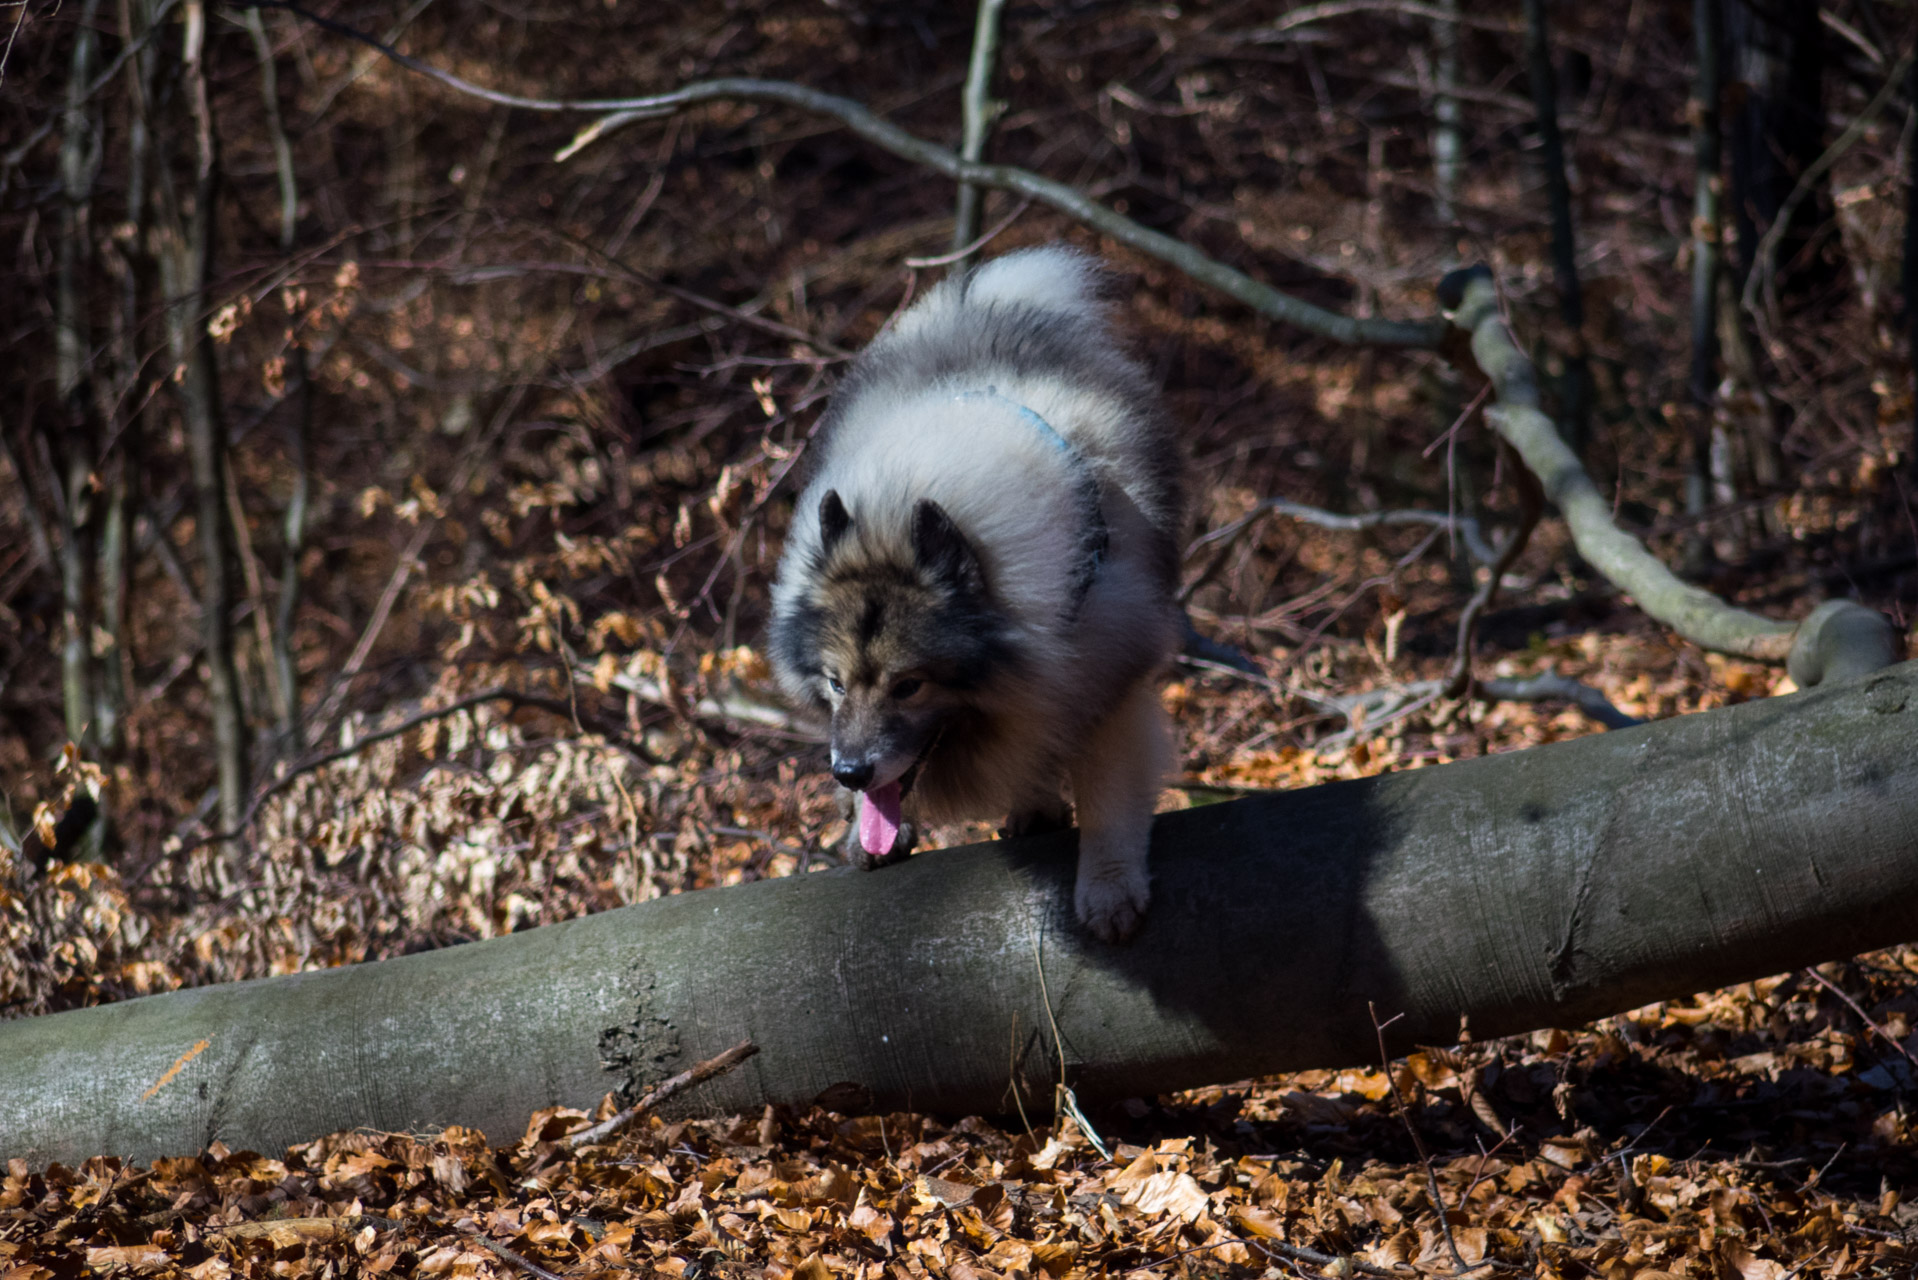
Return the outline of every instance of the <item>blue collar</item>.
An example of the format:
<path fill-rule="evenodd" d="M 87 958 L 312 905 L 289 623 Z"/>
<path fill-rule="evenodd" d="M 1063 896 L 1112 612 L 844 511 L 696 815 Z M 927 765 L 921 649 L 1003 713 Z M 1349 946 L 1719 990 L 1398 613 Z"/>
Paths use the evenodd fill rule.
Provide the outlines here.
<path fill-rule="evenodd" d="M 1000 393 L 996 387 L 988 386 L 983 389 L 957 392 L 951 397 L 955 403 L 995 402 L 1011 409 L 1069 461 L 1077 478 L 1084 521 L 1081 567 L 1077 576 L 1068 617 L 1076 615 L 1099 572 L 1109 542 L 1109 531 L 1103 515 L 1100 485 L 1092 468 L 1081 453 L 1054 427 L 1033 409 Z"/>

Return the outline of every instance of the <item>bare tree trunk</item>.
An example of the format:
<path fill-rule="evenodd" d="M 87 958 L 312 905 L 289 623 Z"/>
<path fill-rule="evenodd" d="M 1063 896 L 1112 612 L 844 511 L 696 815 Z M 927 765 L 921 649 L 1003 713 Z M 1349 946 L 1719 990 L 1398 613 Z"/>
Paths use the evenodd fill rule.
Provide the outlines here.
<path fill-rule="evenodd" d="M 1825 129 L 1823 105 L 1823 34 L 1816 5 L 1771 5 L 1759 0 L 1725 0 L 1724 39 L 1731 74 L 1740 91 L 1740 106 L 1730 122 L 1733 221 L 1736 229 L 1741 279 L 1751 271 L 1758 241 L 1772 224 L 1800 177 L 1823 151 Z M 1829 268 L 1800 258 L 1811 237 L 1830 219 L 1829 194 L 1822 189 L 1814 194 L 1814 207 L 1787 231 L 1776 256 L 1783 294 L 1807 287 L 1829 274 Z"/>
<path fill-rule="evenodd" d="M 1694 0 L 1693 11 L 1696 63 L 1692 101 L 1688 104 L 1694 149 L 1694 209 L 1692 223 L 1692 283 L 1690 395 L 1692 455 L 1685 494 L 1687 514 L 1702 516 L 1710 505 L 1713 422 L 1718 376 L 1717 316 L 1720 226 L 1721 157 L 1719 111 L 1721 88 L 1719 0 Z M 1685 559 L 1693 572 L 1702 571 L 1711 545 L 1702 529 L 1687 534 Z"/>
<path fill-rule="evenodd" d="M 128 590 L 131 444 L 123 435 L 108 466 L 96 575 L 98 614 L 97 683 L 95 689 L 94 733 L 102 752 L 115 756 L 123 748 L 126 701 L 125 627 Z"/>
<path fill-rule="evenodd" d="M 124 209 L 128 234 L 113 236 L 105 262 L 117 293 L 112 314 L 115 381 L 111 395 L 103 396 L 99 418 L 112 429 L 112 456 L 104 463 L 107 475 L 97 560 L 98 639 L 95 732 L 103 751 L 114 755 L 123 748 L 131 663 L 126 626 L 132 548 L 130 537 L 140 490 L 138 479 L 144 443 L 145 367 L 142 358 L 143 290 L 151 291 L 151 266 L 143 250 L 148 241 L 150 123 L 148 109 L 159 51 L 145 38 L 150 27 L 149 0 L 119 0 L 119 35 L 125 44 L 142 46 L 126 64 L 127 118 Z"/>
<path fill-rule="evenodd" d="M 809 1102 L 830 1089 L 835 1108 L 995 1114 L 1046 1103 L 1063 1058 L 1067 1083 L 1089 1104 L 1285 1070 L 1377 1061 L 1368 1001 L 1394 1016 L 1397 1046 L 1452 1043 L 1465 1016 L 1480 1038 L 1576 1023 L 1662 999 L 1918 937 L 1918 663 L 1845 683 L 1536 749 L 1162 815 L 1153 829 L 1154 900 L 1141 936 L 1117 949 L 1091 941 L 1072 920 L 1072 832 L 930 853 L 874 874 L 849 869 L 674 896 L 512 936 L 385 962 L 182 992 L 0 1025 L 0 1155 L 41 1163 L 111 1153 L 145 1160 L 225 1144 L 267 1152 L 355 1125 L 411 1132 L 459 1122 L 509 1140 L 539 1106 L 589 1106 L 610 1089 L 631 1101 L 654 1082 L 749 1038 L 762 1052 L 700 1094 L 695 1105 L 725 1111 Z"/>
<path fill-rule="evenodd" d="M 28 469 L 26 454 L 15 450 L 7 435 L 5 420 L 0 418 L 0 460 L 5 461 L 12 474 L 19 489 L 21 513 L 25 522 L 37 565 L 51 567 L 56 560 L 52 537 L 35 496 L 33 481 Z"/>
<path fill-rule="evenodd" d="M 202 621 L 217 764 L 221 830 L 238 830 L 247 804 L 246 742 L 231 623 L 234 599 L 230 528 L 225 499 L 226 446 L 212 345 L 205 330 L 219 171 L 216 141 L 208 102 L 204 55 L 206 16 L 201 0 L 186 0 L 181 90 L 194 134 L 194 182 L 191 196 L 182 200 L 168 165 L 158 165 L 160 212 L 159 254 L 170 352 L 179 371 L 179 397 L 185 425 L 196 501 L 196 521 L 203 564 Z"/>
<path fill-rule="evenodd" d="M 1525 0 L 1528 75 L 1534 100 L 1551 221 L 1554 270 L 1559 293 L 1561 315 L 1570 332 L 1571 349 L 1565 355 L 1565 368 L 1560 390 L 1562 424 L 1573 453 L 1583 454 L 1588 433 L 1591 392 L 1583 332 L 1584 313 L 1562 133 L 1558 123 L 1556 78 L 1552 62 L 1544 0 Z"/>
<path fill-rule="evenodd" d="M 91 489 L 99 435 L 92 381 L 91 341 L 87 315 L 91 265 L 91 193 L 99 156 L 99 127 L 88 101 L 88 85 L 93 73 L 99 0 L 86 0 L 78 16 L 62 122 L 60 227 L 55 290 L 55 347 L 56 381 L 62 418 L 53 441 L 63 462 L 60 559 L 63 611 L 61 662 L 66 727 L 69 739 L 84 749 L 92 745 L 93 696 L 91 558 L 93 495 Z"/>
<path fill-rule="evenodd" d="M 1914 372 L 1918 376 L 1918 128 L 1907 127 L 1907 216 L 1904 235 L 1903 286 L 1909 362 Z M 1918 383 L 1914 387 L 1912 433 L 1907 455 L 1908 477 L 1914 492 L 1918 492 Z M 1908 70 L 1906 92 L 1911 111 L 1918 114 L 1918 61 Z"/>
<path fill-rule="evenodd" d="M 1462 161 L 1462 150 L 1460 130 L 1461 108 L 1456 92 L 1459 73 L 1459 25 L 1457 19 L 1460 0 L 1441 0 L 1440 7 L 1448 16 L 1433 19 L 1435 97 L 1432 142 L 1435 189 L 1435 214 L 1451 234 L 1457 221 L 1456 196 Z M 1456 261 L 1456 245 L 1447 245 L 1447 262 Z"/>
<path fill-rule="evenodd" d="M 285 751 L 298 746 L 300 703 L 297 668 L 291 649 L 301 587 L 301 569 L 310 487 L 308 460 L 313 396 L 305 348 L 296 334 L 288 355 L 288 393 L 294 417 L 289 432 L 289 453 L 295 479 L 284 516 L 282 561 L 272 635 L 272 684 L 278 700 L 275 708 L 278 733 Z M 269 133 L 272 140 L 281 202 L 280 247 L 290 254 L 297 240 L 298 188 L 292 153 L 279 110 L 276 67 L 259 9 L 249 9 L 245 17 L 261 66 L 261 89 Z"/>

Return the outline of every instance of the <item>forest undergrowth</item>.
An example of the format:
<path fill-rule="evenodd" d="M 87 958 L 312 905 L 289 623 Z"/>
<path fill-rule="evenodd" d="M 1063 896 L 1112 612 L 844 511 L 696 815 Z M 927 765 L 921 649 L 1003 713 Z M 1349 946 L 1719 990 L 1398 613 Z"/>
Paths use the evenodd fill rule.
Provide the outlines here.
<path fill-rule="evenodd" d="M 136 520 L 118 672 L 129 692 L 118 750 L 66 749 L 58 579 L 31 528 L 68 491 L 29 442 L 0 460 L 0 788 L 15 843 L 97 796 L 106 835 L 71 861 L 0 847 L 0 1017 L 448 947 L 670 894 L 823 869 L 842 830 L 816 727 L 778 703 L 761 652 L 767 588 L 814 424 L 845 359 L 943 271 L 952 188 L 797 111 L 730 104 L 634 126 L 556 163 L 576 123 L 456 96 L 282 11 L 265 14 L 301 190 L 298 252 L 281 249 L 275 161 L 252 44 L 228 31 L 208 45 L 226 181 L 213 315 L 244 589 L 235 626 L 254 777 L 243 839 L 218 839 L 186 446 L 149 333 L 103 327 L 102 360 L 131 352 Z M 1090 1120 L 839 1115 L 824 1109 L 666 1123 L 575 1153 L 556 1141 L 580 1113 L 534 1116 L 522 1141 L 493 1150 L 478 1133 L 336 1135 L 297 1149 L 8 1172 L 0 1188 L 0 1280 L 81 1273 L 764 1276 L 771 1280 L 1207 1275 L 1680 1276 L 1749 1280 L 1918 1274 L 1912 1186 L 1918 953 L 1906 947 L 1525 1037 L 1428 1047 L 1409 1058 L 1136 1100 Z M 1594 388 L 1585 460 L 1626 528 L 1723 597 L 1782 619 L 1850 594 L 1912 631 L 1918 587 L 1910 369 L 1900 343 L 1905 113 L 1891 113 L 1840 157 L 1783 326 L 1735 349 L 1705 429 L 1717 459 L 1707 508 L 1686 509 L 1697 409 L 1687 400 L 1690 26 L 1668 6 L 1579 6 L 1556 16 L 1587 322 L 1576 338 L 1560 319 L 1516 16 L 1461 32 L 1465 157 L 1454 223 L 1432 214 L 1427 23 L 1366 13 L 1270 35 L 1262 5 L 1200 7 L 1038 5 L 1009 11 L 993 150 L 1319 304 L 1362 315 L 1430 316 L 1439 275 L 1462 260 L 1491 265 L 1514 333 L 1553 378 L 1582 350 Z M 1459 515 L 1502 537 L 1518 506 L 1467 377 L 1434 353 L 1349 348 L 1285 329 L 1047 211 L 988 195 L 989 254 L 1061 238 L 1101 253 L 1117 273 L 1116 315 L 1165 387 L 1193 463 L 1187 607 L 1198 630 L 1250 662 L 1183 661 L 1164 690 L 1182 742 L 1163 808 L 1524 749 L 1605 729 L 1572 704 L 1397 696 L 1445 673 L 1478 574 L 1465 531 L 1412 524 L 1348 533 L 1257 506 L 1274 497 L 1340 515 L 1400 508 Z M 971 19 L 886 6 L 607 6 L 554 16 L 500 5 L 411 8 L 405 48 L 491 87 L 578 97 L 653 90 L 710 74 L 781 76 L 857 97 L 925 136 L 951 139 Z M 1480 624 L 1473 661 L 1480 678 L 1566 675 L 1644 721 L 1788 691 L 1781 669 L 1698 651 L 1587 571 L 1549 515 Z M 15 353 L 44 343 L 53 137 L 9 160 L 0 215 Z M 22 125 L 56 109 L 72 29 L 37 14 L 11 56 L 0 113 Z M 311 394 L 310 512 L 291 627 L 275 633 L 296 401 Z M 1840 123 L 1877 90 L 1871 60 L 1841 41 L 1825 96 Z M 119 131 L 106 129 L 97 231 L 102 261 L 140 264 L 110 213 Z M 1 376 L 24 422 L 58 407 L 27 359 Z M 276 643 L 293 655 L 301 716 L 277 726 Z M 389 36 L 394 13 L 344 5 L 334 17 Z M 930 847 L 993 837 L 980 825 L 933 831 Z"/>

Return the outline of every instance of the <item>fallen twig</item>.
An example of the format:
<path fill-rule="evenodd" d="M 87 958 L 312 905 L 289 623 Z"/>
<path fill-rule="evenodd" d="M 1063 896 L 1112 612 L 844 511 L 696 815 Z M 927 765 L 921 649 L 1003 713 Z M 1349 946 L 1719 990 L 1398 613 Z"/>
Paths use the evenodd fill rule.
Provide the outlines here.
<path fill-rule="evenodd" d="M 490 1239 L 477 1228 L 463 1226 L 458 1228 L 461 1234 L 486 1248 L 505 1261 L 520 1268 L 541 1280 L 563 1280 L 559 1274 L 543 1267 L 515 1251 Z"/>
<path fill-rule="evenodd" d="M 1812 967 L 1806 967 L 1805 973 L 1839 998 L 1856 1013 L 1869 1029 L 1888 1044 L 1908 1062 L 1914 1069 L 1918 1071 L 1918 1059 L 1864 1010 L 1862 1006 L 1847 993 Z"/>
<path fill-rule="evenodd" d="M 1611 729 L 1628 728 L 1645 722 L 1619 709 L 1599 689 L 1566 676 L 1548 672 L 1536 676 L 1519 678 L 1498 678 L 1477 682 L 1477 694 L 1486 701 L 1569 701 L 1586 715 Z"/>
<path fill-rule="evenodd" d="M 1397 1020 L 1398 1015 L 1384 1024 L 1379 1021 L 1375 1005 L 1368 1000 L 1368 1009 L 1374 1025 L 1384 1074 L 1396 1108 L 1418 1155 L 1426 1177 L 1429 1195 L 1438 1220 L 1439 1230 L 1455 1264 L 1455 1277 L 1491 1266 L 1489 1261 L 1469 1265 L 1464 1259 L 1453 1236 L 1448 1218 L 1448 1212 L 1429 1152 L 1412 1120 L 1391 1068 L 1391 1059 L 1386 1047 L 1383 1033 L 1386 1025 Z"/>
<path fill-rule="evenodd" d="M 653 705 L 666 707 L 689 717 L 703 717 L 750 725 L 779 733 L 799 741 L 820 742 L 826 739 L 821 727 L 770 699 L 760 697 L 743 687 L 735 687 L 689 700 L 657 679 L 626 672 L 618 672 L 610 677 L 609 684 Z M 591 667 L 580 667 L 575 670 L 576 677 L 595 684 L 598 678 Z"/>
<path fill-rule="evenodd" d="M 758 1046 L 747 1039 L 719 1054 L 657 1084 L 631 1106 L 601 1122 L 566 1136 L 562 1141 L 573 1150 L 601 1142 L 616 1134 L 640 1115 L 681 1092 L 729 1071 L 759 1052 Z"/>

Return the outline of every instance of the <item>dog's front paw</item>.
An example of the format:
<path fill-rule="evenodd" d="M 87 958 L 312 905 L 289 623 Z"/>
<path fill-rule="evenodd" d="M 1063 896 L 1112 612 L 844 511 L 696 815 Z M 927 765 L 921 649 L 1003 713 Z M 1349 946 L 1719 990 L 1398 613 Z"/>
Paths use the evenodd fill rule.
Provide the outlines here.
<path fill-rule="evenodd" d="M 849 831 L 844 843 L 846 861 L 859 869 L 869 871 L 904 861 L 912 852 L 917 843 L 918 835 L 915 823 L 909 819 L 901 821 L 891 849 L 883 854 L 870 853 L 861 843 L 856 825 Z"/>
<path fill-rule="evenodd" d="M 1108 943 L 1124 943 L 1134 936 L 1142 923 L 1150 898 L 1148 879 L 1143 868 L 1108 866 L 1091 875 L 1081 873 L 1075 887 L 1075 907 L 1078 918 L 1096 937 Z"/>

